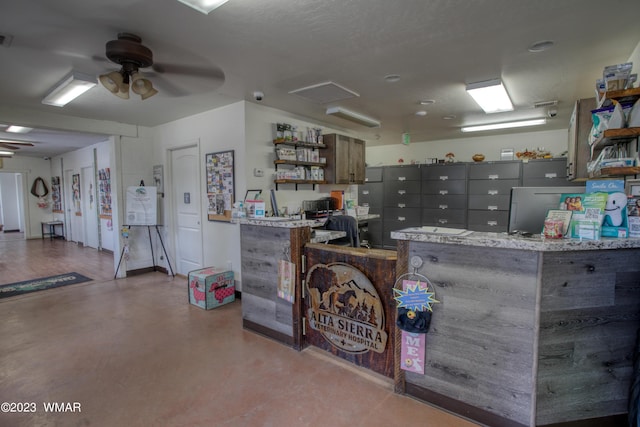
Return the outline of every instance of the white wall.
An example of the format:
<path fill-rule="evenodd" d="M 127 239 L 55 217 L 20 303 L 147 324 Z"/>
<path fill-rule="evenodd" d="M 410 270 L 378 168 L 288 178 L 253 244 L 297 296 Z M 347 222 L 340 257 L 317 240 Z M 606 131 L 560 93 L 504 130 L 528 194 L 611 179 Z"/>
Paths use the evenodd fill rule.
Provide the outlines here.
<path fill-rule="evenodd" d="M 309 128 L 322 128 L 323 133 L 339 133 L 350 136 L 356 136 L 353 132 L 329 127 L 314 122 L 306 121 L 291 113 L 251 103 L 246 103 L 246 142 L 247 146 L 246 181 L 247 187 L 243 190 L 242 198 L 246 189 L 262 189 L 267 210 L 271 211 L 270 197 L 269 193 L 271 189 L 275 189 L 274 176 L 276 172 L 274 165 L 275 155 L 273 140 L 275 136 L 275 123 L 286 123 L 298 126 L 298 130 L 305 130 Z M 338 185 L 320 185 L 313 189 L 311 185 L 300 185 L 297 192 L 293 184 L 279 185 L 276 195 L 279 211 L 288 206 L 291 210 L 299 210 L 303 200 L 313 200 L 328 196 L 330 191 L 336 189 L 344 190 L 347 195 L 353 193 L 353 199 L 358 195 L 356 186 Z M 255 177 L 253 172 L 256 167 L 265 171 L 264 177 Z M 320 156 L 324 157 L 321 149 Z"/>
<path fill-rule="evenodd" d="M 30 194 L 30 189 L 35 179 L 39 176 L 44 180 L 50 190 L 50 182 L 51 168 L 50 161 L 32 157 L 14 156 L 13 158 L 3 158 L 3 167 L 0 172 L 21 173 L 23 180 L 23 192 L 24 214 L 25 219 L 24 230 L 26 238 L 41 238 L 41 221 L 49 221 L 53 219 L 50 207 L 44 209 L 37 207 L 38 198 Z"/>
<path fill-rule="evenodd" d="M 114 139 L 113 137 L 108 141 L 95 146 L 96 152 L 96 171 L 102 169 L 108 168 L 113 172 L 113 164 L 111 152 L 113 151 Z M 115 243 L 116 230 L 113 225 L 114 223 L 113 218 L 109 219 L 105 218 L 100 218 L 99 222 L 101 245 L 102 248 L 110 251 L 114 251 Z M 97 201 L 98 205 L 98 209 L 100 209 L 100 194 L 98 189 Z M 112 192 L 115 192 L 112 179 Z M 112 198 L 116 198 L 115 197 L 112 193 Z"/>
<path fill-rule="evenodd" d="M 399 159 L 404 159 L 404 164 L 417 163 L 424 163 L 427 158 L 433 158 L 444 159 L 446 154 L 450 152 L 455 153 L 455 161 L 472 161 L 472 156 L 477 153 L 485 154 L 485 161 L 491 161 L 500 160 L 501 148 L 513 148 L 515 152 L 540 148 L 549 151 L 556 157 L 566 154 L 568 146 L 568 130 L 556 130 L 493 136 L 483 136 L 427 142 L 412 142 L 408 145 L 400 144 L 368 147 L 366 151 L 367 164 L 371 166 L 388 165 L 397 165 Z"/>
<path fill-rule="evenodd" d="M 165 179 L 171 174 L 168 168 L 169 150 L 193 145 L 195 141 L 199 145 L 201 200 L 201 219 L 203 238 L 203 261 L 206 266 L 215 266 L 227 268 L 229 261 L 236 276 L 236 280 L 240 280 L 240 238 L 238 225 L 225 222 L 208 221 L 207 214 L 206 173 L 204 165 L 206 153 L 234 150 L 235 182 L 235 198 L 243 197 L 246 185 L 245 172 L 246 151 L 245 146 L 245 125 L 244 102 L 240 102 L 169 123 L 154 128 L 153 155 L 148 158 L 152 161 L 148 166 L 149 177 L 151 181 L 152 165 L 164 164 L 165 181 L 164 185 L 165 197 L 161 200 L 166 233 L 164 239 L 172 261 L 175 261 L 175 238 L 168 230 L 173 230 L 174 220 L 170 202 L 173 197 L 171 183 Z"/>
<path fill-rule="evenodd" d="M 19 205 L 20 207 L 20 197 L 18 183 L 22 178 L 21 174 L 11 173 L 0 173 L 0 199 L 4 202 L 0 208 L 0 222 L 3 226 L 3 231 L 22 231 L 23 227 L 21 223 L 20 212 Z"/>

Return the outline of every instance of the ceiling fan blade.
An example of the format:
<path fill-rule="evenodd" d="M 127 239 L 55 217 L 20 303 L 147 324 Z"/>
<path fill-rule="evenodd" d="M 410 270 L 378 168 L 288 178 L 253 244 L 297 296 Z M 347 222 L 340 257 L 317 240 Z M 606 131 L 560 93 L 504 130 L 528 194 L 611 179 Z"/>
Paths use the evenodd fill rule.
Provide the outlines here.
<path fill-rule="evenodd" d="M 155 72 L 165 74 L 180 74 L 209 79 L 219 82 L 220 86 L 225 80 L 225 74 L 219 67 L 213 66 L 203 67 L 177 64 L 159 63 L 154 63 L 152 68 Z"/>
<path fill-rule="evenodd" d="M 0 143 L 0 147 L 1 147 L 13 150 L 19 150 L 20 148 L 20 147 L 6 143 Z"/>
<path fill-rule="evenodd" d="M 20 141 L 8 140 L 4 140 L 0 139 L 0 144 L 22 145 L 25 146 L 34 146 L 34 144 L 29 142 Z"/>

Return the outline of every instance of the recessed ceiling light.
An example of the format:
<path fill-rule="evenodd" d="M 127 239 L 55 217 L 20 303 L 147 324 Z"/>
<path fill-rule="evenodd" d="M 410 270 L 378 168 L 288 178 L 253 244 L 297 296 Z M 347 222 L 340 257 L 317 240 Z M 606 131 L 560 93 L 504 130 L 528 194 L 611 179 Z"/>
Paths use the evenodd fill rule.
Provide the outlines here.
<path fill-rule="evenodd" d="M 427 100 L 423 100 L 419 101 L 419 104 L 422 105 L 431 105 L 435 103 L 436 101 L 432 99 L 425 99 Z"/>
<path fill-rule="evenodd" d="M 550 40 L 545 40 L 543 41 L 539 41 L 535 43 L 532 44 L 528 49 L 529 52 L 536 53 L 544 51 L 554 46 L 554 42 Z"/>
<path fill-rule="evenodd" d="M 391 74 L 384 77 L 384 80 L 389 83 L 394 83 L 399 81 L 400 79 L 400 75 L 395 74 Z"/>
<path fill-rule="evenodd" d="M 469 94 L 487 114 L 510 111 L 514 109 L 513 105 L 507 93 L 505 88 L 500 79 L 494 79 L 494 80 L 472 83 L 468 84 L 466 89 Z"/>
<path fill-rule="evenodd" d="M 415 115 L 420 116 L 425 116 L 427 115 L 427 111 L 421 110 L 415 112 Z"/>
<path fill-rule="evenodd" d="M 442 117 L 442 119 L 447 120 L 452 120 L 456 118 L 456 115 L 446 115 Z"/>
<path fill-rule="evenodd" d="M 10 125 L 6 130 L 7 132 L 16 133 L 27 133 L 34 129 L 33 128 L 20 126 L 14 125 Z"/>

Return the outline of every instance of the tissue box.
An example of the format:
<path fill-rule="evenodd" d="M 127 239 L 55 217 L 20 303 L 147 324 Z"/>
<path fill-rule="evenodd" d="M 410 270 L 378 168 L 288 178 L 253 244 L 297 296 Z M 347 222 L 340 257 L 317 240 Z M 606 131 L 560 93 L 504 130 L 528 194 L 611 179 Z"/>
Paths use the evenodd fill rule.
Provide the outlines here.
<path fill-rule="evenodd" d="M 226 271 L 222 269 L 213 267 L 209 267 L 203 269 L 195 270 L 188 273 L 188 295 L 190 303 L 206 310 L 212 309 L 231 302 L 235 301 L 235 294 L 234 275 L 233 271 Z"/>

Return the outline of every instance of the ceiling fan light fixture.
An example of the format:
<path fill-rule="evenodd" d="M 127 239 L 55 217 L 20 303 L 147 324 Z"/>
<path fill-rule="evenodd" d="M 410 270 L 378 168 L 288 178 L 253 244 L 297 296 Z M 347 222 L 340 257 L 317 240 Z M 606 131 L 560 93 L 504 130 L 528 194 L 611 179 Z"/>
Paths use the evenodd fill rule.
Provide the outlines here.
<path fill-rule="evenodd" d="M 500 112 L 513 111 L 514 107 L 505 88 L 500 79 L 491 80 L 468 84 L 465 89 L 476 102 L 487 114 Z"/>
<path fill-rule="evenodd" d="M 125 99 L 129 99 L 129 84 L 123 82 L 123 83 L 119 85 L 119 90 L 114 94 L 120 98 Z"/>
<path fill-rule="evenodd" d="M 203 14 L 207 15 L 214 10 L 226 3 L 229 0 L 178 0 L 179 2 L 184 4 L 190 7 Z"/>
<path fill-rule="evenodd" d="M 95 77 L 86 74 L 73 71 L 66 76 L 51 89 L 42 101 L 43 104 L 62 107 L 90 89 L 94 87 L 97 83 Z"/>
<path fill-rule="evenodd" d="M 123 78 L 122 74 L 118 71 L 112 71 L 112 72 L 105 74 L 99 76 L 99 80 L 102 85 L 113 94 L 117 94 L 123 82 Z"/>
<path fill-rule="evenodd" d="M 131 90 L 135 93 L 141 96 L 142 100 L 144 100 L 158 93 L 158 90 L 154 89 L 151 81 L 147 79 L 143 78 L 139 72 L 135 72 L 131 74 Z"/>

